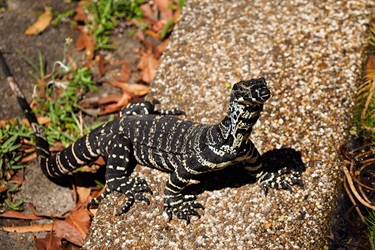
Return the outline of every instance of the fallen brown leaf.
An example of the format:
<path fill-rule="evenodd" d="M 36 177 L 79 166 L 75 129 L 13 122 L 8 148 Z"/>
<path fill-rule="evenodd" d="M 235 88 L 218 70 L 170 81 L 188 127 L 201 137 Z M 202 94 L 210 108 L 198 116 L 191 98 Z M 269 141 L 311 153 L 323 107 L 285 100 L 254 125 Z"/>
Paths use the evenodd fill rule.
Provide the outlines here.
<path fill-rule="evenodd" d="M 146 41 L 145 40 L 145 36 L 142 30 L 138 29 L 137 28 L 136 35 L 135 33 L 136 38 L 142 42 Z"/>
<path fill-rule="evenodd" d="M 90 199 L 90 195 L 91 189 L 86 187 L 82 187 L 78 186 L 76 189 L 76 191 L 78 195 L 78 204 L 81 204 L 86 205 Z"/>
<path fill-rule="evenodd" d="M 85 31 L 82 29 L 81 28 L 81 33 L 76 42 L 76 49 L 79 51 L 85 49 L 86 53 L 86 59 L 87 61 L 91 61 L 94 55 L 94 49 L 96 45 L 95 39 L 93 37 L 90 30 L 89 31 Z"/>
<path fill-rule="evenodd" d="M 112 103 L 117 103 L 121 98 L 121 96 L 114 94 L 110 94 L 110 95 L 100 98 L 97 103 L 99 105 L 106 105 Z"/>
<path fill-rule="evenodd" d="M 156 74 L 156 70 L 159 64 L 159 60 L 155 55 L 152 50 L 153 49 L 148 49 L 148 50 L 140 52 L 142 57 L 140 62 L 137 66 L 138 69 L 141 70 L 140 74 L 140 78 L 143 82 L 148 83 L 152 81 Z"/>
<path fill-rule="evenodd" d="M 131 74 L 131 69 L 129 65 L 128 65 L 126 61 L 124 61 L 121 67 L 120 74 L 120 78 L 118 79 L 117 80 L 121 82 L 128 82 L 129 79 Z"/>
<path fill-rule="evenodd" d="M 0 217 L 3 218 L 21 219 L 26 220 L 39 220 L 43 218 L 43 217 L 38 216 L 33 214 L 25 214 L 20 212 L 14 211 L 7 211 L 5 212 L 0 214 Z"/>
<path fill-rule="evenodd" d="M 0 193 L 4 192 L 4 191 L 8 190 L 8 187 L 0 187 Z M 1 215 L 1 214 L 0 213 L 0 215 Z"/>
<path fill-rule="evenodd" d="M 45 10 L 45 12 L 40 16 L 39 17 L 35 23 L 28 28 L 25 32 L 26 35 L 37 35 L 42 32 L 47 28 L 50 23 L 52 19 L 52 15 L 51 8 L 47 7 Z"/>
<path fill-rule="evenodd" d="M 162 54 L 165 50 L 169 42 L 169 38 L 167 39 L 166 39 L 160 44 L 156 47 L 155 52 L 154 52 L 156 57 L 159 58 L 160 58 Z"/>
<path fill-rule="evenodd" d="M 142 96 L 146 95 L 149 91 L 149 87 L 147 85 L 139 84 L 135 84 L 123 83 L 115 81 L 110 81 L 110 84 L 115 87 L 120 88 L 122 93 L 120 100 L 118 100 L 116 105 L 118 109 L 122 109 L 124 107 L 128 105 L 131 100 L 138 96 Z"/>
<path fill-rule="evenodd" d="M 29 207 L 31 211 L 35 216 L 46 218 L 62 219 L 66 219 L 67 217 L 60 214 L 50 214 L 52 213 L 46 214 L 42 214 L 38 212 L 37 211 L 35 207 L 32 203 L 29 203 Z"/>
<path fill-rule="evenodd" d="M 27 155 L 21 158 L 21 163 L 27 163 L 33 160 L 34 159 L 36 159 L 37 155 L 35 151 L 34 153 Z"/>
<path fill-rule="evenodd" d="M 80 1 L 78 4 L 78 5 L 75 11 L 75 16 L 73 18 L 74 21 L 82 22 L 86 22 L 87 20 L 87 14 L 86 14 L 84 5 L 85 3 L 84 1 Z"/>
<path fill-rule="evenodd" d="M 99 115 L 104 115 L 114 113 L 119 111 L 122 109 L 116 104 L 118 103 L 113 103 L 115 104 L 108 104 L 102 107 L 101 112 L 100 110 Z"/>
<path fill-rule="evenodd" d="M 70 242 L 79 246 L 82 246 L 84 240 L 89 230 L 90 224 L 90 217 L 87 212 L 83 206 L 80 206 L 76 209 L 71 211 L 69 217 L 64 221 L 56 221 L 54 226 L 55 232 L 58 237 L 64 238 Z"/>
<path fill-rule="evenodd" d="M 159 33 L 152 31 L 154 30 L 149 29 L 145 31 L 146 34 L 156 39 L 160 39 L 160 31 Z"/>
<path fill-rule="evenodd" d="M 368 74 L 375 70 L 375 55 L 371 54 L 370 54 L 367 61 L 366 66 L 366 70 L 367 74 Z"/>
<path fill-rule="evenodd" d="M 9 226 L 0 227 L 0 231 L 1 230 L 8 232 L 24 233 L 29 232 L 38 232 L 49 231 L 53 230 L 53 223 L 49 223 L 51 224 L 36 224 L 28 226 Z"/>
<path fill-rule="evenodd" d="M 148 3 L 140 6 L 143 12 L 143 16 L 145 19 L 147 23 L 152 23 L 157 20 L 158 14 L 155 8 L 152 8 L 150 4 Z"/>
<path fill-rule="evenodd" d="M 151 30 L 157 34 L 158 34 L 158 39 L 160 39 L 160 35 L 161 31 L 167 22 L 166 20 L 160 20 L 156 22 L 152 25 Z"/>
<path fill-rule="evenodd" d="M 18 122 L 20 120 L 18 119 L 11 119 L 7 120 L 0 120 L 0 128 L 1 128 L 8 124 L 12 124 L 12 125 Z M 44 125 L 50 122 L 51 119 L 48 117 L 37 117 L 39 124 Z M 28 127 L 30 126 L 29 123 L 26 118 L 25 119 L 21 119 L 21 123 L 24 124 Z"/>
<path fill-rule="evenodd" d="M 171 8 L 170 7 L 170 1 L 168 0 L 154 0 L 155 4 L 157 4 L 158 8 L 160 12 L 160 19 L 168 21 L 173 19 L 173 12 Z"/>
<path fill-rule="evenodd" d="M 46 234 L 45 238 L 39 238 L 35 240 L 35 246 L 37 250 L 60 250 L 64 249 L 62 246 L 61 240 L 62 240 L 61 238 L 53 236 L 53 235 L 49 233 L 47 234 Z"/>
<path fill-rule="evenodd" d="M 18 186 L 22 185 L 22 184 L 24 180 L 24 173 L 23 169 L 21 170 L 20 170 L 16 172 L 15 173 L 12 177 L 10 181 L 9 182 L 9 183 L 13 183 L 17 185 Z"/>
<path fill-rule="evenodd" d="M 56 221 L 54 225 L 55 232 L 58 237 L 63 238 L 70 242 L 79 246 L 82 246 L 84 238 L 80 233 L 74 226 L 70 224 L 65 221 Z"/>
<path fill-rule="evenodd" d="M 119 88 L 120 88 L 123 93 L 128 93 L 132 96 L 142 96 L 148 93 L 149 92 L 149 88 L 147 85 L 141 84 L 135 84 L 123 83 L 116 81 L 110 81 L 109 83 L 113 86 Z"/>
<path fill-rule="evenodd" d="M 106 63 L 103 55 L 101 54 L 100 53 L 97 57 L 99 73 L 100 76 L 104 75 L 106 71 L 105 70 L 105 65 Z"/>

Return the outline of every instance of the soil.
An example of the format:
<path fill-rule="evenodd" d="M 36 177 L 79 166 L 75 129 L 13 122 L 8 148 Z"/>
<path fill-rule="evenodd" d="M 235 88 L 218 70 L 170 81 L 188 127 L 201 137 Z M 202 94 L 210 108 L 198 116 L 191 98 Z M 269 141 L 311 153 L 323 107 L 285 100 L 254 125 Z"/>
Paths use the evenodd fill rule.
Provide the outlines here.
<path fill-rule="evenodd" d="M 14 76 L 29 101 L 30 101 L 36 81 L 30 75 L 31 68 L 20 55 L 22 55 L 38 66 L 38 53 L 41 52 L 46 66 L 45 72 L 52 72 L 53 62 L 64 59 L 64 45 L 66 38 L 72 38 L 74 42 L 67 52 L 68 55 L 73 57 L 77 62 L 83 63 L 84 53 L 76 51 L 74 44 L 80 32 L 68 23 L 61 23 L 57 26 L 50 25 L 44 32 L 35 36 L 28 36 L 24 34 L 25 30 L 36 21 L 38 16 L 45 11 L 41 1 L 33 0 L 28 1 L 20 0 L 8 1 L 0 1 L 1 6 L 5 5 L 5 9 L 0 14 L 0 48 Z M 35 161 L 28 165 L 25 175 L 25 180 L 17 197 L 24 199 L 25 203 L 24 209 L 28 210 L 28 202 L 33 203 L 39 212 L 65 212 L 74 207 L 75 201 L 72 189 L 57 185 L 45 178 L 38 167 Z M 115 29 L 112 41 L 117 50 L 103 52 L 106 59 L 121 60 L 125 59 L 132 69 L 132 74 L 130 82 L 135 82 L 138 77 L 136 67 L 140 59 L 139 51 L 142 46 L 138 39 L 130 35 L 131 28 L 124 21 Z M 24 116 L 11 90 L 6 83 L 4 75 L 0 73 L 0 98 L 4 101 L 0 101 L 0 120 Z M 44 237 L 45 233 L 39 235 L 31 233 L 23 234 L 7 233 L 0 230 L 0 249 L 34 249 L 33 240 L 35 236 Z M 68 3 L 64 1 L 48 0 L 42 3 L 52 8 L 52 12 L 61 13 L 76 8 L 76 2 Z M 31 222 L 0 219 L 0 226 L 27 225 Z M 117 90 L 103 83 L 97 95 L 104 96 L 112 92 L 121 93 Z"/>

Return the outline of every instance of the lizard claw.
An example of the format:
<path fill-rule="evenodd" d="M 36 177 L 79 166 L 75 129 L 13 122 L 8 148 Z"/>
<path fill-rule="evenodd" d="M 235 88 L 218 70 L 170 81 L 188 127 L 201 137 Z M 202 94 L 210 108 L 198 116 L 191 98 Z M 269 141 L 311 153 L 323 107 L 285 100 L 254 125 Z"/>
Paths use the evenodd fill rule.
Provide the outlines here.
<path fill-rule="evenodd" d="M 192 199 L 196 196 L 189 195 L 188 196 L 180 197 L 173 199 L 170 198 L 165 200 L 164 209 L 165 211 L 168 216 L 170 222 L 174 214 L 178 219 L 181 219 L 186 220 L 187 224 L 191 223 L 190 222 L 190 216 L 195 216 L 199 218 L 202 216 L 197 212 L 196 208 L 197 209 L 204 209 L 203 205 L 202 205 L 194 200 Z"/>

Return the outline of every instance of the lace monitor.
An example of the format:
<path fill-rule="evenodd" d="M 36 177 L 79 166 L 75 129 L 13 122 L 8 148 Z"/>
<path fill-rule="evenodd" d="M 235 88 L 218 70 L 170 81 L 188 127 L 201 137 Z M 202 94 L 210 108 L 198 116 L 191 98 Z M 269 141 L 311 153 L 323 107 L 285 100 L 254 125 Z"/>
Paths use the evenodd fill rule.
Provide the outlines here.
<path fill-rule="evenodd" d="M 67 174 L 78 167 L 89 163 L 101 156 L 106 160 L 107 167 L 105 176 L 107 187 L 103 194 L 91 201 L 88 205 L 88 209 L 114 190 L 119 191 L 127 196 L 127 200 L 117 215 L 127 212 L 135 200 L 150 203 L 144 193 L 152 193 L 146 181 L 140 178 L 131 178 L 130 176 L 137 163 L 143 165 L 170 173 L 164 192 L 164 209 L 170 220 L 174 214 L 178 218 L 190 222 L 190 216 L 200 217 L 197 210 L 204 207 L 196 201 L 194 195 L 183 195 L 182 191 L 194 176 L 204 173 L 219 170 L 234 165 L 243 166 L 249 173 L 257 178 L 263 188 L 290 189 L 290 185 L 303 183 L 299 173 L 292 173 L 284 168 L 276 172 L 267 172 L 262 169 L 261 157 L 250 138 L 253 126 L 260 116 L 264 103 L 271 97 L 264 78 L 248 80 L 235 83 L 231 91 L 229 109 L 228 113 L 220 123 L 212 125 L 201 124 L 179 119 L 168 114 L 180 115 L 185 113 L 179 110 L 163 111 L 156 111 L 154 103 L 145 101 L 137 104 L 131 104 L 121 112 L 122 116 L 97 128 L 81 138 L 65 149 L 55 155 L 50 155 L 49 146 L 43 130 L 12 75 L 0 51 L 0 62 L 8 82 L 15 94 L 21 107 L 35 132 L 37 159 L 45 175 L 51 178 L 56 178 Z M 291 174 L 287 177 L 283 177 L 287 173 Z"/>

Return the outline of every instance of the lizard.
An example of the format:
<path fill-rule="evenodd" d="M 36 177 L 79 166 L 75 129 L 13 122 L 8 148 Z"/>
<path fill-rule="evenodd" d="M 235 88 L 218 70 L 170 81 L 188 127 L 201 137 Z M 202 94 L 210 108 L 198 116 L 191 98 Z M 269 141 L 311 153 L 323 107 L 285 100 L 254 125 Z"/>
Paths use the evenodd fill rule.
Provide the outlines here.
<path fill-rule="evenodd" d="M 249 80 L 242 80 L 234 84 L 230 92 L 230 101 L 227 115 L 218 124 L 203 124 L 181 119 L 172 115 L 181 115 L 185 113 L 176 109 L 169 111 L 159 111 L 155 109 L 155 102 L 144 101 L 140 103 L 131 104 L 121 112 L 120 117 L 93 130 L 63 150 L 54 155 L 50 153 L 48 143 L 43 128 L 39 124 L 25 97 L 15 80 L 0 51 L 0 62 L 8 83 L 15 94 L 19 103 L 35 134 L 36 151 L 38 163 L 45 175 L 50 178 L 57 178 L 69 174 L 75 169 L 91 162 L 102 156 L 106 163 L 106 171 L 105 176 L 107 187 L 101 195 L 91 200 L 87 206 L 87 210 L 96 205 L 111 192 L 117 191 L 126 195 L 127 200 L 116 215 L 120 215 L 127 212 L 135 201 L 144 201 L 149 204 L 149 201 L 145 194 L 152 192 L 145 180 L 141 178 L 134 178 L 130 176 L 137 164 L 160 170 L 170 174 L 164 190 L 164 209 L 170 221 L 175 216 L 189 223 L 192 215 L 200 218 L 199 209 L 204 209 L 203 205 L 197 202 L 194 195 L 185 195 L 181 192 L 195 176 L 205 173 L 220 170 L 233 165 L 239 165 L 246 169 L 249 174 L 255 177 L 265 190 L 269 188 L 280 189 L 291 189 L 291 185 L 303 185 L 300 172 L 284 168 L 274 172 L 265 171 L 262 167 L 262 158 L 250 137 L 254 125 L 260 116 L 265 102 L 270 98 L 271 93 L 264 78 L 257 78 Z M 290 174 L 287 178 L 284 174 Z"/>

